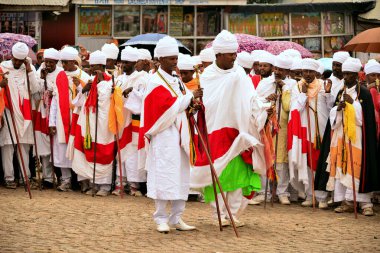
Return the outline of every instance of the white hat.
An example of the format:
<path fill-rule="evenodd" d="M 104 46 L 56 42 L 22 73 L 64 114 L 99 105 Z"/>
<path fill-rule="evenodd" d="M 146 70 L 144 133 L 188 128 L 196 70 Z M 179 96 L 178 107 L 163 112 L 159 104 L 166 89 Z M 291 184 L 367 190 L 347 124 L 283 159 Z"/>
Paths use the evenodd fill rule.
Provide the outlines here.
<path fill-rule="evenodd" d="M 166 36 L 161 39 L 158 42 L 155 49 L 155 57 L 159 58 L 164 57 L 174 56 L 178 56 L 179 52 L 178 44 L 176 40 L 172 37 L 168 36 Z"/>
<path fill-rule="evenodd" d="M 380 74 L 380 63 L 375 60 L 376 59 L 372 59 L 368 61 L 364 68 L 364 71 L 366 75 L 374 73 Z"/>
<path fill-rule="evenodd" d="M 215 54 L 224 53 L 236 53 L 238 48 L 238 43 L 236 38 L 233 34 L 226 30 L 222 30 L 215 38 L 212 45 Z"/>
<path fill-rule="evenodd" d="M 152 57 L 150 51 L 146 49 L 138 49 L 139 55 L 139 60 L 152 60 Z"/>
<path fill-rule="evenodd" d="M 276 56 L 275 59 L 274 66 L 275 66 L 282 69 L 290 69 L 292 66 L 292 62 L 293 62 L 290 58 L 280 54 L 281 55 Z"/>
<path fill-rule="evenodd" d="M 107 43 L 106 45 L 105 43 L 101 49 L 101 51 L 105 54 L 107 59 L 112 59 L 116 60 L 118 56 L 119 52 L 119 48 L 113 43 L 109 44 Z"/>
<path fill-rule="evenodd" d="M 272 65 L 274 65 L 275 57 L 274 55 L 266 51 L 260 54 L 259 60 L 260 64 L 261 62 L 264 63 L 268 63 Z"/>
<path fill-rule="evenodd" d="M 255 50 L 251 52 L 252 57 L 254 58 L 254 62 L 259 62 L 260 57 L 262 53 L 266 53 L 268 51 L 262 50 Z"/>
<path fill-rule="evenodd" d="M 297 50 L 293 49 L 287 49 L 282 52 L 279 54 L 290 57 L 292 60 L 296 58 L 298 59 L 302 59 L 301 53 Z"/>
<path fill-rule="evenodd" d="M 333 58 L 333 62 L 338 62 L 343 64 L 346 60 L 349 56 L 350 57 L 349 53 L 344 51 L 340 51 L 335 53 L 334 52 Z"/>
<path fill-rule="evenodd" d="M 46 59 L 60 60 L 60 55 L 59 51 L 53 48 L 49 48 L 49 49 L 44 50 L 43 57 Z"/>
<path fill-rule="evenodd" d="M 293 59 L 292 65 L 290 69 L 293 70 L 301 70 L 302 68 L 302 59 L 295 59 L 294 61 Z"/>
<path fill-rule="evenodd" d="M 194 60 L 195 65 L 201 65 L 202 64 L 202 60 L 201 60 L 200 56 L 192 56 L 193 62 Z"/>
<path fill-rule="evenodd" d="M 302 70 L 312 70 L 317 72 L 319 68 L 319 62 L 316 60 L 311 58 L 307 58 L 302 60 Z"/>
<path fill-rule="evenodd" d="M 194 66 L 197 65 L 195 61 L 194 62 L 194 58 L 189 55 L 185 55 L 181 54 L 178 58 L 178 62 L 177 66 L 179 70 L 194 70 Z"/>
<path fill-rule="evenodd" d="M 317 72 L 318 72 L 322 75 L 324 72 L 324 65 L 321 63 L 323 62 L 317 61 L 319 65 L 319 67 Z"/>
<path fill-rule="evenodd" d="M 67 46 L 68 47 L 63 48 L 60 52 L 60 59 L 63 60 L 70 60 L 75 61 L 77 58 L 79 53 L 78 52 L 75 48 Z"/>
<path fill-rule="evenodd" d="M 12 48 L 12 53 L 13 57 L 20 60 L 24 60 L 27 56 L 29 52 L 29 48 L 28 47 L 25 43 L 21 42 L 18 42 L 14 44 Z"/>
<path fill-rule="evenodd" d="M 215 54 L 215 53 L 212 47 L 210 48 L 208 48 L 201 50 L 199 55 L 201 59 L 202 62 L 212 62 L 216 59 Z"/>
<path fill-rule="evenodd" d="M 89 64 L 92 65 L 98 65 L 98 64 L 102 65 L 106 65 L 106 59 L 107 59 L 105 54 L 101 51 L 98 50 L 90 54 L 89 59 Z"/>
<path fill-rule="evenodd" d="M 237 61 L 238 65 L 239 65 L 244 68 L 251 69 L 253 67 L 254 59 L 251 54 L 245 51 L 243 51 L 237 54 Z"/>
<path fill-rule="evenodd" d="M 139 53 L 138 49 L 128 46 L 124 48 L 121 53 L 121 60 L 123 61 L 136 62 L 138 61 L 140 56 L 140 51 Z"/>
<path fill-rule="evenodd" d="M 342 72 L 356 72 L 356 73 L 360 71 L 362 66 L 361 61 L 359 59 L 350 57 L 346 59 L 342 65 Z"/>

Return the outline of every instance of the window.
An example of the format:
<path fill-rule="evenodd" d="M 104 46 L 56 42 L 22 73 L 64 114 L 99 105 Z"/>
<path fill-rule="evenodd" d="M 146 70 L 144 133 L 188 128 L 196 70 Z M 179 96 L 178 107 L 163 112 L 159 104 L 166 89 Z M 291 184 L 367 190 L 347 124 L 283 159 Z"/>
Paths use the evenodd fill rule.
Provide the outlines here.
<path fill-rule="evenodd" d="M 328 12 L 324 14 L 324 34 L 344 34 L 345 32 L 345 14 L 343 13 L 338 13 Z"/>
<path fill-rule="evenodd" d="M 288 14 L 284 13 L 261 13 L 263 14 L 259 14 L 259 36 L 264 37 L 274 37 L 285 36 L 289 35 L 289 19 Z"/>
<path fill-rule="evenodd" d="M 170 35 L 175 36 L 193 36 L 194 34 L 194 7 L 192 6 L 188 6 L 184 7 L 180 6 L 171 6 L 170 9 Z"/>
<path fill-rule="evenodd" d="M 330 37 L 325 37 L 324 39 L 324 43 L 325 57 L 332 57 L 333 53 L 341 49 L 351 38 L 351 36 L 334 36 Z"/>
<path fill-rule="evenodd" d="M 79 7 L 79 36 L 111 36 L 111 21 L 112 11 L 111 6 L 88 6 L 84 7 Z"/>
<path fill-rule="evenodd" d="M 300 35 L 304 36 L 309 35 L 317 35 L 321 34 L 321 18 L 320 13 L 293 13 L 291 14 L 292 28 L 292 35 Z"/>
<path fill-rule="evenodd" d="M 197 35 L 200 36 L 216 36 L 221 30 L 221 16 L 219 8 L 215 7 L 198 7 L 197 12 Z"/>
<path fill-rule="evenodd" d="M 235 13 L 230 13 L 228 16 L 228 30 L 233 33 L 242 33 L 247 34 L 256 35 L 256 16 L 255 14 Z"/>
<path fill-rule="evenodd" d="M 28 35 L 32 37 L 39 37 L 39 30 L 40 26 L 41 14 L 40 12 L 26 12 L 12 13 L 6 12 L 8 13 L 0 13 L 0 33 L 14 33 Z"/>
<path fill-rule="evenodd" d="M 114 9 L 114 36 L 118 37 L 119 36 L 121 37 L 126 36 L 134 36 L 140 34 L 140 7 L 138 6 L 115 6 Z"/>
<path fill-rule="evenodd" d="M 143 6 L 143 16 L 142 14 L 143 22 L 143 33 L 164 33 L 166 34 L 168 29 L 167 24 L 168 24 L 167 19 L 168 21 L 168 7 L 166 6 Z"/>
<path fill-rule="evenodd" d="M 293 39 L 292 41 L 301 45 L 314 54 L 314 57 L 320 58 L 322 57 L 321 44 L 321 38 L 319 37 L 317 38 L 303 38 Z"/>

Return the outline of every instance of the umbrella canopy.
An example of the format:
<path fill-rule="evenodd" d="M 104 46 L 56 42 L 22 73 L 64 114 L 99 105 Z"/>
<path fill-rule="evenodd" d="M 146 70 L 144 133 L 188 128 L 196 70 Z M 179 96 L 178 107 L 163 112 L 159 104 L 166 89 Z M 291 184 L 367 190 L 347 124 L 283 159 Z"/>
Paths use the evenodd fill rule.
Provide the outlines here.
<path fill-rule="evenodd" d="M 9 33 L 0 33 L 0 58 L 5 59 L 9 59 L 13 56 L 12 55 L 11 51 L 13 46 L 16 42 L 22 42 L 24 43 L 30 48 L 37 44 L 36 40 L 30 36 L 26 35 L 17 34 Z M 30 55 L 34 55 L 31 53 L 30 51 Z"/>
<path fill-rule="evenodd" d="M 320 61 L 324 67 L 324 70 L 331 70 L 332 72 L 332 65 L 333 59 L 331 58 L 321 58 L 317 60 Z"/>
<path fill-rule="evenodd" d="M 138 48 L 141 48 L 148 49 L 152 55 L 152 57 L 154 53 L 154 49 L 158 41 L 162 38 L 168 35 L 164 34 L 154 33 L 148 33 L 146 34 L 141 34 L 134 37 L 133 37 L 121 45 L 119 46 L 121 47 L 130 46 Z M 177 40 L 180 52 L 186 54 L 191 54 L 191 50 L 190 50 L 179 41 Z"/>
<path fill-rule="evenodd" d="M 269 41 L 269 46 L 265 50 L 275 55 L 277 55 L 284 51 L 285 50 L 290 49 L 294 49 L 300 52 L 302 58 L 309 58 L 313 57 L 313 54 L 308 50 L 302 46 L 294 42 L 286 41 Z"/>
<path fill-rule="evenodd" d="M 369 29 L 362 32 L 357 35 L 350 40 L 343 48 L 343 50 L 361 52 L 363 52 L 380 53 L 380 27 L 377 28 Z"/>
<path fill-rule="evenodd" d="M 264 50 L 269 46 L 269 42 L 264 39 L 263 38 L 252 35 L 244 34 L 240 34 L 236 33 L 238 34 L 234 34 L 237 39 L 239 45 L 237 53 L 244 51 L 249 52 L 249 53 L 254 50 Z M 206 46 L 205 48 L 213 47 L 212 46 L 213 42 L 209 42 Z"/>

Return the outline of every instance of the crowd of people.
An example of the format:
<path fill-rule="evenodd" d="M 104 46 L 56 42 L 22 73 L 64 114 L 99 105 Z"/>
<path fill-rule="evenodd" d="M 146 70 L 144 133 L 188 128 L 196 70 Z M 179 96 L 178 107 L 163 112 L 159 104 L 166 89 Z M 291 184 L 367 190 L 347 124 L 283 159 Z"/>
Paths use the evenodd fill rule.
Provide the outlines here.
<path fill-rule="evenodd" d="M 231 221 L 220 193 L 224 192 L 236 226 L 243 226 L 242 214 L 247 205 L 258 205 L 274 200 L 286 206 L 301 199 L 301 206 L 326 209 L 333 205 L 337 213 L 354 212 L 354 198 L 364 216 L 373 216 L 373 194 L 380 190 L 380 115 L 380 63 L 372 59 L 365 64 L 343 51 L 333 54 L 331 72 L 319 60 L 308 58 L 302 59 L 300 53 L 292 48 L 277 55 L 261 50 L 237 53 L 239 45 L 234 35 L 224 29 L 215 39 L 211 48 L 203 49 L 197 57 L 179 53 L 177 41 L 168 35 L 158 42 L 153 55 L 147 50 L 127 46 L 122 51 L 113 43 L 105 44 L 102 48 L 85 56 L 74 47 L 65 46 L 59 51 L 53 48 L 39 51 L 41 60 L 35 68 L 27 58 L 29 48 L 20 41 L 12 47 L 12 59 L 0 63 L 0 114 L 1 118 L 0 145 L 5 188 L 15 189 L 18 185 L 30 185 L 31 189 L 54 188 L 63 192 L 79 189 L 83 194 L 100 196 L 128 194 L 135 196 L 146 196 L 156 201 L 153 217 L 159 232 L 169 232 L 172 227 L 183 231 L 196 229 L 181 220 L 189 195 L 198 195 L 200 200 L 212 204 L 214 220 L 217 224 L 217 203 L 219 203 L 222 226 L 229 226 Z M 213 187 L 214 178 L 209 170 L 211 162 L 222 187 Z M 29 166 L 31 156 L 37 166 Z M 170 215 L 165 209 L 171 204 Z"/>

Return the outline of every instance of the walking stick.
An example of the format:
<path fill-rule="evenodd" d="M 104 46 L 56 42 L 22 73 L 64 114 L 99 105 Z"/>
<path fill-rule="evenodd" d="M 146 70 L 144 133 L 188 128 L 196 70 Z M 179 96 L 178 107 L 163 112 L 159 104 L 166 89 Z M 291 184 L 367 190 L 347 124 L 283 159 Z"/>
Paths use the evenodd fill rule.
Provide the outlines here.
<path fill-rule="evenodd" d="M 308 128 L 309 146 L 309 160 L 311 173 L 312 189 L 312 197 L 313 209 L 315 212 L 316 201 L 315 203 L 315 198 L 314 181 L 314 177 L 312 159 L 312 153 L 311 134 L 311 130 L 310 115 L 310 111 L 309 113 L 310 108 L 309 101 L 307 97 L 306 107 L 307 111 Z"/>
<path fill-rule="evenodd" d="M 210 171 L 212 176 L 212 180 L 213 190 L 215 198 L 215 201 L 217 212 L 219 227 L 220 231 L 223 231 L 223 228 L 221 218 L 219 202 L 218 196 L 216 188 L 215 179 L 210 165 Z M 196 74 L 196 78 L 198 82 L 198 89 L 200 89 L 199 74 L 199 69 L 197 65 L 195 68 Z M 205 137 L 208 150 L 210 151 L 208 136 L 206 135 Z M 188 118 L 190 115 L 191 114 L 188 114 Z M 200 100 L 202 103 L 202 98 Z M 197 127 L 197 131 L 198 131 L 198 127 L 196 126 Z M 221 191 L 220 187 L 219 190 Z M 211 153 L 210 156 L 211 158 Z M 211 165 L 211 162 L 210 163 Z"/>
<path fill-rule="evenodd" d="M 119 132 L 118 123 L 116 119 L 116 132 L 115 136 L 117 145 L 118 161 L 119 167 L 120 185 L 121 189 L 120 193 L 120 197 L 123 198 L 124 188 L 122 182 L 122 165 L 121 156 L 120 147 L 119 136 Z M 112 79 L 113 87 L 115 87 L 114 76 L 112 73 Z M 116 112 L 115 113 L 116 115 Z"/>
<path fill-rule="evenodd" d="M 14 152 L 17 152 L 17 148 L 14 142 L 13 135 L 12 137 L 11 130 L 8 118 L 6 111 L 4 111 L 4 115 L 6 120 L 7 126 L 10 136 Z M 23 184 L 25 192 L 27 192 L 27 189 L 24 178 L 22 175 L 21 177 Z M 21 167 L 19 163 L 19 161 L 17 158 L 16 160 L 19 166 L 20 169 Z M 19 170 L 17 171 L 20 173 L 22 173 Z"/>
<path fill-rule="evenodd" d="M 352 151 L 352 144 L 350 138 L 349 141 L 349 145 L 350 159 L 352 175 L 352 181 L 353 191 L 354 209 L 355 219 L 358 219 L 357 208 L 356 194 L 356 190 L 354 174 L 354 167 Z"/>
<path fill-rule="evenodd" d="M 36 167 L 38 186 L 40 191 L 42 190 L 41 177 L 40 173 L 41 171 L 41 167 L 40 158 L 38 152 L 36 137 L 35 132 L 34 123 L 35 125 L 35 120 L 33 116 L 32 107 L 31 105 L 30 108 L 30 112 L 32 119 L 32 126 L 33 138 L 35 147 L 36 159 Z M 29 79 L 27 69 L 26 72 L 27 86 L 29 98 L 30 102 L 32 99 L 30 87 L 30 81 Z M 37 107 L 36 110 L 38 109 Z"/>
<path fill-rule="evenodd" d="M 25 178 L 25 181 L 27 189 L 29 196 L 30 199 L 32 199 L 32 193 L 31 195 L 29 180 L 26 171 L 26 169 L 22 153 L 21 148 L 21 147 L 17 131 L 17 129 L 14 116 L 13 113 L 13 105 L 11 104 L 9 87 L 7 85 L 5 88 L 6 96 L 9 107 L 9 109 L 11 116 L 12 123 L 14 131 L 16 138 L 17 147 L 19 154 L 21 162 L 23 173 L 22 173 Z M 12 135 L 11 132 L 10 135 Z"/>
<path fill-rule="evenodd" d="M 95 178 L 96 164 L 96 160 L 97 142 L 97 136 L 98 130 L 97 132 L 98 124 L 98 96 L 96 99 L 96 105 L 95 122 L 95 133 L 94 150 L 94 161 L 93 178 L 92 193 L 92 197 L 96 196 L 95 195 Z"/>

